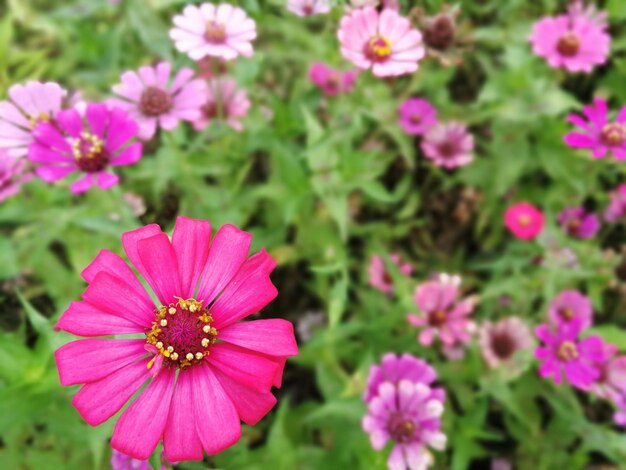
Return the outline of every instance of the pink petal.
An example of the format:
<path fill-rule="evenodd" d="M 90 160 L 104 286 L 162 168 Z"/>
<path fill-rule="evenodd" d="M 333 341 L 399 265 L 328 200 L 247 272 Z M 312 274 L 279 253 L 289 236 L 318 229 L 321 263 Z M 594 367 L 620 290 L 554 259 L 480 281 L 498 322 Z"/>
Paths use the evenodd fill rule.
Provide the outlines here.
<path fill-rule="evenodd" d="M 111 160 L 110 163 L 113 166 L 125 166 L 132 165 L 136 163 L 141 159 L 142 155 L 143 147 L 141 143 L 135 142 L 129 146 Z"/>
<path fill-rule="evenodd" d="M 140 333 L 144 333 L 144 328 L 129 319 L 121 317 L 99 309 L 85 302 L 72 302 L 67 310 L 64 312 L 55 326 L 55 330 L 63 330 L 79 336 L 92 336 L 115 335 Z"/>
<path fill-rule="evenodd" d="M 220 340 L 262 353 L 275 356 L 293 356 L 298 354 L 298 350 L 293 330 L 293 326 L 291 322 L 280 319 L 266 319 L 233 324 L 219 332 L 219 336 Z"/>
<path fill-rule="evenodd" d="M 597 140 L 585 134 L 575 132 L 571 132 L 566 134 L 564 138 L 564 142 L 571 147 L 578 148 L 592 148 L 598 145 Z"/>
<path fill-rule="evenodd" d="M 221 227 L 215 236 L 210 249 L 206 264 L 203 271 L 200 284 L 197 295 L 197 300 L 205 300 L 205 305 L 209 305 L 213 300 L 232 279 L 246 259 L 249 249 L 251 241 L 251 234 L 240 230 L 232 225 L 227 224 Z"/>
<path fill-rule="evenodd" d="M 108 125 L 109 117 L 109 112 L 106 105 L 102 104 L 88 104 L 86 111 L 86 117 L 90 128 L 92 132 L 101 138 L 105 138 L 104 132 Z"/>
<path fill-rule="evenodd" d="M 263 249 L 246 261 L 212 306 L 210 310 L 215 320 L 214 326 L 219 330 L 251 314 L 259 311 L 277 296 L 277 291 L 270 279 L 269 275 L 276 265 L 276 263 L 267 252 Z"/>
<path fill-rule="evenodd" d="M 210 242 L 211 230 L 211 226 L 208 221 L 191 219 L 185 217 L 179 216 L 176 221 L 172 237 L 172 244 L 178 263 L 182 290 L 181 295 L 186 298 L 193 297 L 200 275 L 208 257 Z"/>
<path fill-rule="evenodd" d="M 72 403 L 86 422 L 92 426 L 96 426 L 102 423 L 118 412 L 121 408 L 149 378 L 150 372 L 147 367 L 148 359 L 132 363 L 97 382 L 93 382 L 85 385 L 80 390 L 72 399 Z"/>
<path fill-rule="evenodd" d="M 76 170 L 76 166 L 69 166 L 65 167 L 59 166 L 40 166 L 35 171 L 36 175 L 45 181 L 51 183 L 63 178 Z"/>
<path fill-rule="evenodd" d="M 211 349 L 211 353 L 207 358 L 208 363 L 213 367 L 217 369 L 243 385 L 261 392 L 267 392 L 271 387 L 276 371 L 279 366 L 273 361 L 267 357 L 239 347 L 225 343 L 217 343 Z"/>
<path fill-rule="evenodd" d="M 70 186 L 70 190 L 74 193 L 82 193 L 88 191 L 94 184 L 94 173 L 88 173 L 83 176 L 74 182 Z"/>
<path fill-rule="evenodd" d="M 115 185 L 119 183 L 119 178 L 117 175 L 103 171 L 99 173 L 98 172 L 97 176 L 97 184 L 99 188 L 105 190 L 110 188 Z"/>
<path fill-rule="evenodd" d="M 158 234 L 138 241 L 137 246 L 139 257 L 143 265 L 144 269 L 142 273 L 163 305 L 167 305 L 175 300 L 174 296 L 180 296 L 182 291 L 177 261 L 173 248 L 167 235 L 163 233 Z"/>
<path fill-rule="evenodd" d="M 148 459 L 162 438 L 169 412 L 176 374 L 174 368 L 164 368 L 139 395 L 135 401 L 123 412 L 116 424 L 111 440 L 111 446 L 118 451 L 137 459 L 144 460 Z"/>
<path fill-rule="evenodd" d="M 145 354 L 144 346 L 146 341 L 142 339 L 123 340 L 119 339 L 110 340 L 100 339 L 84 339 L 65 344 L 55 351 L 55 356 L 58 368 L 61 384 L 66 386 L 83 383 L 95 382 L 109 375 L 124 366 L 136 360 Z"/>
<path fill-rule="evenodd" d="M 157 224 L 150 224 L 132 231 L 127 232 L 122 235 L 122 243 L 125 251 L 128 258 L 141 274 L 144 275 L 145 269 L 142 262 L 139 257 L 137 245 L 140 240 L 154 236 L 163 232 Z"/>

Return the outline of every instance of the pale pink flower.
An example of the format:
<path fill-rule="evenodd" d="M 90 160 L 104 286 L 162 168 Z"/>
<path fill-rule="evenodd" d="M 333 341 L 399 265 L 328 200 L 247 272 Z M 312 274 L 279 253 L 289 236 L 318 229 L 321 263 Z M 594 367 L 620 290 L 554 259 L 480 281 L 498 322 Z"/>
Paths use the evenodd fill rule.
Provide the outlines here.
<path fill-rule="evenodd" d="M 226 78 L 216 78 L 208 81 L 208 93 L 206 99 L 201 107 L 201 113 L 199 118 L 193 122 L 193 127 L 198 131 L 204 130 L 212 121 L 217 119 L 222 120 L 233 129 L 237 131 L 243 130 L 243 125 L 239 119 L 247 115 L 251 105 L 247 92 L 243 89 L 238 89 L 237 84 L 234 80 Z"/>
<path fill-rule="evenodd" d="M 609 193 L 610 201 L 603 215 L 605 220 L 611 223 L 615 222 L 619 219 L 626 217 L 626 184 L 622 184 Z"/>
<path fill-rule="evenodd" d="M 508 372 L 517 372 L 521 365 L 515 363 L 516 355 L 518 351 L 530 349 L 534 343 L 532 334 L 527 324 L 521 318 L 514 316 L 501 319 L 498 323 L 484 322 L 479 329 L 478 336 L 478 340 L 483 358 L 490 368 L 495 368 L 504 366 Z"/>
<path fill-rule="evenodd" d="M 319 14 L 325 14 L 331 11 L 330 0 L 287 0 L 287 9 L 293 13 L 301 17 Z"/>
<path fill-rule="evenodd" d="M 402 103 L 398 109 L 399 119 L 399 123 L 407 134 L 412 135 L 422 135 L 437 123 L 437 110 L 430 102 L 422 98 L 409 98 Z"/>
<path fill-rule="evenodd" d="M 378 255 L 373 255 L 370 260 L 369 271 L 369 284 L 385 294 L 393 294 L 393 280 L 387 268 L 382 257 Z M 406 276 L 410 275 L 412 271 L 412 267 L 411 264 L 403 261 L 398 253 L 391 253 L 389 256 L 390 260 L 396 267 L 400 273 Z"/>
<path fill-rule="evenodd" d="M 198 6 L 194 5 L 188 5 L 183 9 L 182 14 L 174 16 L 173 20 L 175 27 L 170 30 L 170 37 L 179 51 L 185 53 L 193 60 L 197 61 L 207 56 L 230 60 L 234 59 L 239 56 L 249 57 L 253 55 L 253 48 L 251 43 L 256 37 L 256 24 L 241 8 L 225 3 L 214 5 L 210 3 L 204 3 Z"/>
<path fill-rule="evenodd" d="M 558 328 L 562 325 L 565 325 L 578 332 L 579 332 L 591 326 L 593 318 L 593 307 L 591 302 L 588 297 L 576 290 L 563 290 L 550 303 L 548 313 L 550 324 Z"/>
<path fill-rule="evenodd" d="M 598 364 L 599 376 L 597 380 L 593 383 L 589 391 L 600 398 L 605 400 L 610 401 L 619 406 L 622 395 L 626 394 L 626 355 L 618 355 L 618 349 L 615 345 L 609 344 L 604 344 L 606 361 Z"/>
<path fill-rule="evenodd" d="M 520 202 L 508 207 L 504 215 L 504 219 L 505 225 L 517 239 L 529 240 L 538 236 L 542 231 L 544 224 L 544 215 L 540 210 L 531 204 L 526 202 Z"/>
<path fill-rule="evenodd" d="M 143 66 L 136 71 L 127 71 L 121 75 L 121 82 L 111 88 L 120 97 L 110 100 L 111 104 L 127 111 L 132 119 L 139 123 L 139 137 L 144 140 L 148 140 L 153 137 L 158 126 L 167 131 L 173 130 L 178 124 L 180 120 L 191 121 L 197 120 L 201 115 L 200 107 L 207 97 L 206 82 L 199 79 L 193 79 L 194 72 L 188 68 L 181 68 L 170 81 L 171 69 L 171 64 L 167 62 L 162 62 L 154 66 Z"/>
<path fill-rule="evenodd" d="M 361 69 L 372 69 L 373 74 L 378 77 L 395 76 L 415 72 L 419 67 L 418 63 L 425 55 L 421 33 L 416 29 L 412 28 L 410 21 L 391 9 L 384 9 L 380 15 L 376 9 L 368 7 L 354 11 L 342 17 L 338 34 L 342 55 Z"/>
<path fill-rule="evenodd" d="M 530 40 L 533 46 L 533 52 L 546 60 L 552 68 L 564 68 L 571 72 L 582 72 L 589 73 L 595 66 L 603 64 L 607 61 L 610 49 L 611 37 L 606 31 L 606 27 L 595 20 L 574 10 L 569 14 L 552 17 L 544 17 L 533 25 L 533 30 Z"/>
<path fill-rule="evenodd" d="M 203 460 L 203 452 L 215 454 L 235 444 L 241 437 L 241 420 L 251 425 L 261 420 L 276 403 L 271 387 L 280 387 L 286 358 L 298 354 L 292 324 L 282 319 L 266 319 L 242 322 L 244 318 L 259 311 L 277 296 L 277 291 L 269 277 L 276 263 L 264 249 L 248 258 L 252 236 L 231 225 L 222 225 L 211 242 L 211 227 L 208 221 L 178 217 L 171 240 L 155 223 L 124 234 L 122 240 L 127 257 L 155 294 L 150 296 L 135 273 L 120 256 L 104 249 L 81 274 L 88 284 L 80 302 L 73 302 L 60 318 L 55 328 L 80 336 L 90 337 L 65 344 L 55 352 L 61 384 L 65 386 L 84 384 L 71 401 L 81 415 L 92 426 L 99 425 L 116 414 L 131 400 L 116 422 L 111 441 L 112 448 L 135 459 L 146 460 L 162 440 L 167 461 Z M 115 336 L 104 340 L 99 336 Z"/>
<path fill-rule="evenodd" d="M 0 202 L 1 202 L 8 198 L 17 194 L 21 190 L 21 186 L 32 179 L 32 174 L 26 171 L 27 162 L 23 159 L 17 159 L 8 155 L 7 151 L 3 149 L 0 149 Z"/>
<path fill-rule="evenodd" d="M 309 70 L 309 77 L 311 81 L 323 91 L 326 96 L 334 96 L 343 93 L 351 92 L 354 86 L 358 74 L 357 70 L 340 71 L 321 63 L 313 63 Z"/>
<path fill-rule="evenodd" d="M 63 100 L 67 92 L 56 83 L 50 82 L 43 83 L 34 81 L 30 81 L 23 85 L 17 84 L 10 87 L 8 91 L 9 100 L 0 102 L 0 148 L 7 149 L 9 157 L 25 157 L 28 152 L 28 146 L 33 142 L 33 129 L 41 122 L 48 122 L 54 119 L 55 115 L 61 108 Z"/>
<path fill-rule="evenodd" d="M 601 98 L 595 98 L 592 104 L 583 107 L 583 116 L 571 113 L 566 119 L 580 129 L 570 132 L 564 136 L 564 142 L 569 146 L 575 148 L 582 148 L 591 150 L 594 158 L 604 158 L 607 153 L 611 153 L 617 161 L 626 159 L 626 107 L 622 107 L 616 117 L 614 122 L 609 122 L 607 101 Z"/>
<path fill-rule="evenodd" d="M 447 169 L 451 169 L 467 165 L 473 161 L 474 138 L 468 131 L 466 125 L 456 122 L 451 122 L 443 123 L 439 122 L 428 128 L 421 143 L 421 148 L 426 158 L 430 160 L 436 165 Z"/>

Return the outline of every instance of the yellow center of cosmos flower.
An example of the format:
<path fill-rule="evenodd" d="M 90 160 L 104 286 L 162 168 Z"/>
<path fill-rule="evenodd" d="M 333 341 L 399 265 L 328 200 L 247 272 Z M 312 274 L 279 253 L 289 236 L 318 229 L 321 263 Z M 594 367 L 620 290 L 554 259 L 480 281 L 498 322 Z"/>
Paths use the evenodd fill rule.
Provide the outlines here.
<path fill-rule="evenodd" d="M 569 341 L 565 341 L 560 344 L 557 350 L 557 357 L 562 360 L 567 362 L 571 361 L 579 357 L 577 346 L 573 342 Z"/>
<path fill-rule="evenodd" d="M 567 31 L 558 41 L 556 47 L 557 51 L 562 55 L 567 57 L 571 57 L 575 56 L 578 52 L 581 44 L 580 39 L 577 35 L 570 31 Z"/>
<path fill-rule="evenodd" d="M 392 52 L 391 42 L 385 37 L 381 35 L 377 34 L 367 42 L 364 48 L 364 55 L 370 60 L 374 62 L 383 62 L 388 59 Z"/>
<path fill-rule="evenodd" d="M 610 123 L 603 126 L 601 133 L 600 138 L 603 143 L 608 146 L 619 146 L 623 144 L 626 140 L 626 128 L 623 124 L 617 123 Z"/>
<path fill-rule="evenodd" d="M 85 131 L 81 133 L 79 138 L 71 139 L 70 144 L 72 148 L 72 153 L 76 161 L 77 166 L 83 171 L 87 173 L 93 173 L 101 171 L 107 166 L 109 158 L 104 145 L 104 141 L 94 134 Z"/>
<path fill-rule="evenodd" d="M 225 26 L 221 23 L 215 20 L 211 20 L 206 23 L 204 38 L 209 42 L 215 44 L 220 44 L 225 42 L 226 36 L 226 31 Z"/>
<path fill-rule="evenodd" d="M 47 113 L 42 112 L 36 115 L 28 115 L 29 126 L 33 129 L 40 123 L 45 122 L 49 122 L 50 120 L 50 115 Z"/>

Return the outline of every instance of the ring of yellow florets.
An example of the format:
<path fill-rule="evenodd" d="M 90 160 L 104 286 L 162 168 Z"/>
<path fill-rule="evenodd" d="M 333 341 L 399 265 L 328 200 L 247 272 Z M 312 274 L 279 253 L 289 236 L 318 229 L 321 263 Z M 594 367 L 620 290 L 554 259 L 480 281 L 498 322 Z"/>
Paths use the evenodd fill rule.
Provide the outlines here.
<path fill-rule="evenodd" d="M 155 312 L 156 319 L 152 324 L 151 330 L 146 334 L 146 342 L 159 350 L 148 364 L 148 368 L 152 367 L 159 354 L 163 357 L 163 365 L 172 367 L 185 368 L 201 362 L 204 358 L 210 354 L 210 346 L 216 342 L 218 332 L 212 325 L 213 319 L 206 308 L 202 306 L 203 302 L 192 299 L 184 299 L 178 298 L 177 302 L 173 302 L 166 306 L 162 305 Z"/>
<path fill-rule="evenodd" d="M 377 62 L 378 63 L 386 61 L 390 56 L 392 52 L 392 45 L 388 38 L 378 34 L 374 36 L 365 44 L 363 52 L 366 58 L 373 62 Z"/>

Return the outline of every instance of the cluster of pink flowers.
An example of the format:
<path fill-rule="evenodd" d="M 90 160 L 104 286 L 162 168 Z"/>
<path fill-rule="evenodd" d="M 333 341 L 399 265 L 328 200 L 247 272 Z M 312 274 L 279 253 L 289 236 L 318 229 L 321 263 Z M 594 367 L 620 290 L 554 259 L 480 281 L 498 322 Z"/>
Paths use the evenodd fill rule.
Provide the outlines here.
<path fill-rule="evenodd" d="M 612 402 L 617 408 L 615 423 L 622 425 L 626 424 L 623 419 L 626 414 L 626 356 L 619 356 L 617 347 L 606 343 L 598 336 L 583 336 L 585 332 L 593 323 L 593 308 L 589 299 L 576 290 L 565 290 L 558 294 L 549 305 L 548 314 L 548 322 L 540 325 L 535 329 L 535 334 L 544 344 L 535 350 L 535 356 L 541 362 L 539 373 L 542 378 L 552 377 L 556 384 L 561 384 L 564 376 L 567 382 L 578 389 L 592 393 L 602 399 Z"/>
<path fill-rule="evenodd" d="M 382 450 L 388 441 L 392 441 L 393 447 L 387 461 L 388 468 L 396 470 L 415 469 L 425 469 L 433 463 L 433 458 L 428 449 L 444 450 L 447 439 L 441 431 L 441 416 L 444 410 L 445 393 L 442 389 L 432 386 L 437 377 L 434 369 L 424 361 L 408 354 L 397 356 L 391 352 L 383 356 L 381 364 L 371 367 L 366 390 L 363 398 L 369 410 L 362 421 L 363 430 L 369 434 L 372 447 L 376 450 Z"/>
<path fill-rule="evenodd" d="M 311 65 L 309 72 L 309 77 L 312 83 L 322 90 L 326 96 L 335 96 L 339 94 L 351 92 L 358 76 L 358 70 L 339 71 L 325 64 L 317 62 Z"/>
<path fill-rule="evenodd" d="M 370 260 L 369 271 L 369 284 L 373 287 L 386 294 L 390 295 L 394 293 L 393 279 L 386 266 L 382 257 L 378 255 L 373 255 Z M 389 258 L 391 262 L 399 272 L 401 275 L 409 276 L 412 272 L 412 267 L 410 263 L 403 261 L 398 253 L 390 253 Z"/>

